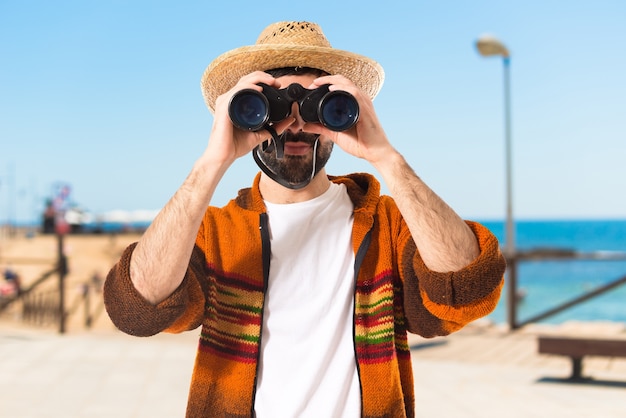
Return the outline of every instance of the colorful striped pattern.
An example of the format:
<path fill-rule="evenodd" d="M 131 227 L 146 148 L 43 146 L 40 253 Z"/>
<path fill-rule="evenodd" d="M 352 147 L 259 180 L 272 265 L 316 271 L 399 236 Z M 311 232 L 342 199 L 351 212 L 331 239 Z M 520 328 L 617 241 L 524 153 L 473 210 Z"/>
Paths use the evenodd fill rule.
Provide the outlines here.
<path fill-rule="evenodd" d="M 355 334 L 356 352 L 360 362 L 367 363 L 377 363 L 389 361 L 394 357 L 394 305 L 395 295 L 392 276 L 390 269 L 382 272 L 370 280 L 363 280 L 357 283 L 355 303 Z"/>
<path fill-rule="evenodd" d="M 255 280 L 240 275 L 217 271 L 213 265 L 209 264 L 209 294 L 207 300 L 206 315 L 199 343 L 199 350 L 205 352 L 211 352 L 219 356 L 243 363 L 256 363 L 258 348 L 260 341 L 260 333 L 263 304 L 263 284 Z"/>

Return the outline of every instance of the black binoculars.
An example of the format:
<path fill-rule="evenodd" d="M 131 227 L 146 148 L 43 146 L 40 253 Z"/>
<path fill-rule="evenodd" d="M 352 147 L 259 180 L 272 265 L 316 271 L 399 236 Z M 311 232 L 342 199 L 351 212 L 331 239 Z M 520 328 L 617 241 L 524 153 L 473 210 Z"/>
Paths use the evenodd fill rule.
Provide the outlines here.
<path fill-rule="evenodd" d="M 312 90 L 304 88 L 300 84 L 294 83 L 283 89 L 277 89 L 262 83 L 258 83 L 264 89 L 260 92 L 253 89 L 245 89 L 238 92 L 231 98 L 228 109 L 230 118 L 234 125 L 242 130 L 257 131 L 267 128 L 267 124 L 281 121 L 290 115 L 293 102 L 298 102 L 300 116 L 306 122 L 320 123 L 329 129 L 335 131 L 343 131 L 349 129 L 357 122 L 359 114 L 358 102 L 350 93 L 343 91 L 329 91 L 329 83 Z"/>

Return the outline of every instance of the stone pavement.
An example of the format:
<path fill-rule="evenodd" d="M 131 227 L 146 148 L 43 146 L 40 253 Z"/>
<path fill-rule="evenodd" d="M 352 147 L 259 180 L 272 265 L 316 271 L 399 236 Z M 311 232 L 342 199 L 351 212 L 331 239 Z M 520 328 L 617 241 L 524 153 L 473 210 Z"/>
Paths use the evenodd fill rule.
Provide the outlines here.
<path fill-rule="evenodd" d="M 196 344 L 197 331 L 179 335 L 160 335 L 148 338 L 138 338 L 127 336 L 113 330 L 82 331 L 59 335 L 53 332 L 0 325 L 0 418 L 95 417 L 135 418 L 152 417 L 183 417 Z M 565 359 L 536 355 L 535 337 L 531 335 L 468 331 L 464 330 L 445 339 L 426 340 L 415 338 L 410 340 L 413 350 L 417 411 L 417 417 L 468 417 L 473 418 L 508 417 L 626 417 L 626 366 L 619 360 L 593 363 L 584 371 L 592 373 L 595 380 L 589 384 L 566 383 L 551 378 L 569 375 L 569 362 Z"/>

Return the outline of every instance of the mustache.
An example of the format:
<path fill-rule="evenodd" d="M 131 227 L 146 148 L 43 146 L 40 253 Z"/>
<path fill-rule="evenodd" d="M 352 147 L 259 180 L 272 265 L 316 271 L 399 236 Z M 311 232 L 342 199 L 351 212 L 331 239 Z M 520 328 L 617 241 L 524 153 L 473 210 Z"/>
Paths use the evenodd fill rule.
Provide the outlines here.
<path fill-rule="evenodd" d="M 294 133 L 288 130 L 284 132 L 280 136 L 284 142 L 300 142 L 305 143 L 309 145 L 313 145 L 316 142 L 320 135 L 318 134 L 307 133 L 302 131 Z"/>

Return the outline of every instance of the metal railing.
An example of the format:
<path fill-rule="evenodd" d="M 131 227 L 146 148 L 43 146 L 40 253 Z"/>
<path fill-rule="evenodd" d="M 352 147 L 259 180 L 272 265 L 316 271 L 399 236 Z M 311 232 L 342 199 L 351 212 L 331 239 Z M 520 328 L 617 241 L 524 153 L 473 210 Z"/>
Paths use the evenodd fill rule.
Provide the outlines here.
<path fill-rule="evenodd" d="M 77 314 L 82 305 L 84 318 L 83 322 L 85 327 L 90 329 L 94 322 L 104 310 L 104 305 L 102 301 L 93 308 L 92 293 L 100 291 L 94 287 L 90 281 L 86 281 L 80 285 L 80 291 L 68 308 L 66 298 L 66 285 L 65 281 L 68 271 L 68 262 L 63 250 L 64 235 L 57 235 L 58 247 L 56 264 L 51 270 L 47 271 L 30 285 L 20 290 L 14 295 L 0 298 L 0 315 L 11 307 L 17 307 L 20 312 L 19 305 L 21 304 L 20 320 L 35 326 L 48 326 L 52 324 L 57 324 L 59 333 L 64 334 L 67 328 L 67 321 L 70 316 Z M 36 264 L 44 262 L 38 259 L 11 259 L 12 264 L 18 262 L 29 264 Z M 56 276 L 57 283 L 52 282 Z"/>
<path fill-rule="evenodd" d="M 626 261 L 626 252 L 606 251 L 585 252 L 565 249 L 551 248 L 540 248 L 531 250 L 517 251 L 512 255 L 507 256 L 507 290 L 506 294 L 507 312 L 507 322 L 510 330 L 516 330 L 526 325 L 546 319 L 598 296 L 606 293 L 626 283 L 626 275 L 594 289 L 588 291 L 583 294 L 533 316 L 522 321 L 518 321 L 518 267 L 519 263 L 529 261 L 568 261 L 577 260 L 600 261 Z"/>

